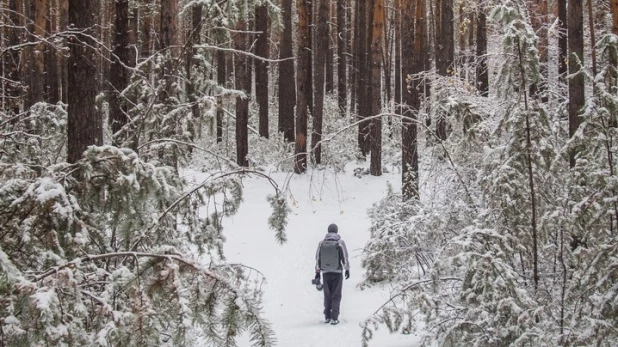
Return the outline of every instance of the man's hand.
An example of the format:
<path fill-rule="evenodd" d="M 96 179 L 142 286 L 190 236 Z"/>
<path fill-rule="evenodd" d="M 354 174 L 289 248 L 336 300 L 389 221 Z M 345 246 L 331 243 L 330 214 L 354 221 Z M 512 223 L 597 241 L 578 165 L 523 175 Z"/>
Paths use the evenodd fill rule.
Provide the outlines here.
<path fill-rule="evenodd" d="M 348 278 L 349 280 L 350 274 L 349 270 L 346 270 L 345 273 L 345 277 L 346 281 Z"/>

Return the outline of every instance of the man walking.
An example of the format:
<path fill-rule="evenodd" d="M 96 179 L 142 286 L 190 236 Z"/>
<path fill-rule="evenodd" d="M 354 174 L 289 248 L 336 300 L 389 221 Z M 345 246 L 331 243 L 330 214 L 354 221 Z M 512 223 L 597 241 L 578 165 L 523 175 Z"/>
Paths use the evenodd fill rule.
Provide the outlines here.
<path fill-rule="evenodd" d="M 323 240 L 319 242 L 316 254 L 316 264 L 315 271 L 317 277 L 322 272 L 323 279 L 324 307 L 325 323 L 329 323 L 335 325 L 339 323 L 340 306 L 342 295 L 343 274 L 345 269 L 345 278 L 349 279 L 349 263 L 348 252 L 345 243 L 338 233 L 338 228 L 336 224 L 330 224 L 328 227 L 328 232 Z"/>

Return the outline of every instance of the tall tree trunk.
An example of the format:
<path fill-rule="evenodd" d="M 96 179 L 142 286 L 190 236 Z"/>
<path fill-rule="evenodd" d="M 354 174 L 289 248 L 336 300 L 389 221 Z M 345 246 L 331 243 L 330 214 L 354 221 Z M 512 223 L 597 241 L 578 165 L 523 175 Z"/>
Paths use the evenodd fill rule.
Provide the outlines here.
<path fill-rule="evenodd" d="M 325 86 L 326 94 L 333 93 L 334 66 L 333 53 L 333 48 L 335 44 L 336 40 L 336 35 L 337 31 L 332 28 L 332 23 L 336 23 L 336 17 L 334 20 L 332 15 L 336 12 L 332 9 L 336 1 L 329 1 L 329 12 L 327 20 L 326 28 L 327 32 L 327 41 L 325 63 Z"/>
<path fill-rule="evenodd" d="M 354 0 L 355 7 L 354 9 L 353 28 L 352 32 L 353 36 L 353 51 L 351 51 L 352 55 L 351 84 L 351 113 L 358 115 L 360 99 L 360 79 L 359 75 L 360 67 L 361 52 L 360 31 L 361 33 L 360 20 L 361 16 L 359 14 L 361 13 L 360 8 L 364 0 Z"/>
<path fill-rule="evenodd" d="M 195 3 L 191 8 L 191 28 L 188 34 L 187 42 L 185 45 L 185 60 L 186 82 L 186 88 L 192 111 L 192 117 L 189 128 L 191 138 L 192 138 L 201 133 L 202 124 L 200 110 L 198 103 L 198 97 L 196 87 L 195 88 L 196 82 L 192 76 L 192 71 L 195 64 L 194 56 L 195 54 L 195 47 L 201 43 L 201 33 L 203 25 L 202 13 L 203 11 L 201 3 Z"/>
<path fill-rule="evenodd" d="M 403 92 L 405 103 L 403 110 L 402 129 L 402 194 L 404 200 L 418 197 L 418 174 L 417 123 L 420 106 L 420 87 L 423 82 L 421 80 L 411 79 L 405 84 L 407 88 Z M 422 55 L 414 54 L 415 51 L 421 52 L 426 50 L 426 9 L 424 0 L 417 0 L 406 3 L 402 9 L 402 56 L 411 58 L 402 60 L 403 68 L 402 72 L 405 76 L 417 74 L 425 68 L 425 62 Z"/>
<path fill-rule="evenodd" d="M 583 73 L 576 74 L 583 66 L 584 59 L 583 50 L 583 13 L 582 0 L 568 1 L 568 14 L 569 12 L 568 25 L 569 73 L 572 77 L 568 79 L 569 101 L 568 106 L 569 128 L 569 136 L 572 138 L 582 122 L 580 118 L 585 101 L 584 88 L 584 78 Z M 572 169 L 575 165 L 575 161 L 576 151 L 572 149 L 569 153 L 569 162 Z"/>
<path fill-rule="evenodd" d="M 292 38 L 293 34 L 292 19 L 292 0 L 282 0 L 283 21 L 284 29 L 282 33 L 279 68 L 279 83 L 278 88 L 279 110 L 278 126 L 279 132 L 283 132 L 285 140 L 289 142 L 293 142 L 295 138 L 294 119 L 294 109 L 296 102 L 296 90 L 295 81 L 294 62 L 291 58 L 293 57 L 293 47 Z"/>
<path fill-rule="evenodd" d="M 4 93 L 3 97 L 5 110 L 10 110 L 15 114 L 19 113 L 21 89 L 19 68 L 21 64 L 19 51 L 15 49 L 11 49 L 5 53 L 1 85 Z M 10 0 L 8 5 L 10 12 L 8 18 L 11 25 L 20 26 L 22 19 L 20 15 L 23 4 L 21 0 Z M 11 47 L 16 47 L 20 45 L 21 39 L 18 30 L 7 28 L 5 33 L 8 37 L 8 42 Z"/>
<path fill-rule="evenodd" d="M 481 5 L 478 11 L 477 24 L 477 38 L 476 36 L 477 46 L 476 52 L 477 60 L 476 75 L 477 83 L 477 87 L 482 96 L 488 97 L 489 93 L 489 84 L 487 60 L 487 33 L 485 8 Z"/>
<path fill-rule="evenodd" d="M 95 51 L 90 47 L 95 47 L 95 42 L 91 39 L 95 34 L 92 29 L 95 25 L 98 11 L 98 0 L 69 0 L 69 22 L 76 30 L 85 32 L 70 39 L 70 52 L 68 76 L 68 120 L 67 129 L 68 133 L 67 148 L 67 161 L 72 164 L 78 161 L 89 145 L 103 145 L 103 123 L 101 113 L 95 111 L 95 101 L 97 90 L 96 65 L 92 63 L 96 60 Z"/>
<path fill-rule="evenodd" d="M 307 0 L 297 0 L 298 27 L 297 34 L 298 53 L 297 56 L 297 78 L 298 76 L 297 86 L 298 90 L 296 104 L 296 130 L 295 153 L 295 173 L 302 173 L 307 171 L 307 147 L 306 143 L 307 131 L 307 113 L 308 109 L 307 90 L 307 80 L 309 76 L 308 72 L 310 63 L 309 38 L 309 29 L 308 25 L 309 17 L 308 5 Z"/>
<path fill-rule="evenodd" d="M 249 101 L 247 97 L 236 96 L 236 128 L 237 164 L 243 167 L 249 167 L 247 158 L 248 152 L 248 107 Z M 247 56 L 242 53 L 235 53 L 235 79 L 236 89 L 239 89 L 246 93 L 246 90 L 242 90 L 247 86 L 246 80 L 248 67 Z M 235 31 L 232 35 L 234 45 L 234 49 L 240 52 L 246 52 L 246 34 L 243 32 L 247 29 L 245 20 L 241 18 L 236 21 Z"/>
<path fill-rule="evenodd" d="M 59 66 L 56 51 L 53 47 L 47 46 L 45 49 L 45 66 L 47 67 L 45 75 L 46 82 L 45 83 L 47 88 L 46 92 L 47 96 L 47 101 L 52 104 L 56 104 L 60 100 L 59 79 Z M 57 0 L 48 0 L 46 12 L 47 12 L 46 29 L 49 34 L 55 34 L 58 30 L 58 7 Z"/>
<path fill-rule="evenodd" d="M 367 38 L 368 35 L 367 30 L 368 25 L 367 20 L 367 2 L 372 0 L 357 0 L 359 4 L 358 13 L 357 12 L 359 30 L 354 34 L 358 34 L 358 47 L 357 51 L 358 59 L 357 83 L 358 87 L 357 95 L 358 113 L 359 120 L 360 120 L 358 132 L 358 145 L 363 156 L 367 155 L 368 150 L 366 145 L 367 125 L 364 120 L 370 111 L 368 113 L 368 107 L 370 104 L 367 99 L 369 98 L 367 86 L 369 82 L 367 79 L 368 75 L 367 72 L 368 60 L 367 51 L 368 53 Z"/>
<path fill-rule="evenodd" d="M 381 72 L 383 52 L 384 14 L 384 0 L 375 0 L 373 12 L 373 27 L 371 49 L 372 54 L 371 79 L 371 114 L 375 116 L 382 113 Z M 370 144 L 371 155 L 370 159 L 370 174 L 374 176 L 378 176 L 382 175 L 382 117 L 376 117 L 371 120 L 370 131 L 370 135 L 371 139 Z"/>
<path fill-rule="evenodd" d="M 558 71 L 561 79 L 565 78 L 567 70 L 567 4 L 567 0 L 557 0 L 558 10 L 558 21 L 559 31 L 560 35 L 558 41 L 559 51 L 558 60 Z"/>
<path fill-rule="evenodd" d="M 313 53 L 315 45 L 314 44 L 314 19 L 313 21 L 314 13 L 314 2 L 320 0 L 306 0 L 307 4 L 308 17 L 308 44 L 307 48 L 309 55 L 308 54 L 309 61 L 307 70 L 305 72 L 307 73 L 306 84 L 306 95 L 308 111 L 312 116 L 314 113 L 313 107 L 314 103 L 314 91 L 313 78 L 314 60 Z"/>
<path fill-rule="evenodd" d="M 171 96 L 173 92 L 172 88 L 175 80 L 175 62 L 173 61 L 178 55 L 178 32 L 177 27 L 178 5 L 178 0 L 167 0 L 161 2 L 160 25 L 160 32 L 161 38 L 160 49 L 169 55 L 164 65 L 164 75 L 166 83 L 165 94 L 165 100 Z"/>
<path fill-rule="evenodd" d="M 256 99 L 259 106 L 259 133 L 261 137 L 269 138 L 268 99 L 268 62 L 264 60 L 255 59 L 256 91 Z M 256 55 L 263 58 L 268 59 L 269 55 L 268 32 L 268 11 L 266 5 L 262 5 L 255 8 L 255 19 L 257 36 L 256 45 Z"/>
<path fill-rule="evenodd" d="M 338 104 L 339 111 L 341 116 L 345 116 L 347 107 L 347 93 L 346 86 L 347 82 L 346 71 L 347 67 L 346 58 L 346 40 L 345 5 L 345 0 L 337 0 L 336 18 L 337 18 L 337 63 L 337 78 L 338 82 L 337 86 Z"/>
<path fill-rule="evenodd" d="M 227 82 L 226 59 L 226 55 L 224 50 L 218 50 L 216 54 L 217 56 L 217 81 L 218 85 L 222 86 L 226 86 Z M 223 120 L 224 110 L 223 99 L 220 95 L 217 98 L 216 131 L 216 135 L 217 143 L 221 143 L 223 140 Z"/>
<path fill-rule="evenodd" d="M 327 22 L 329 9 L 328 4 L 328 0 L 319 0 L 316 43 L 315 64 L 314 91 L 313 124 L 311 144 L 314 159 L 316 164 L 321 164 L 321 143 L 322 129 L 325 86 L 325 66 L 329 40 Z"/>
<path fill-rule="evenodd" d="M 28 87 L 26 96 L 25 107 L 27 110 L 33 105 L 38 102 L 44 101 L 45 97 L 44 56 L 45 46 L 44 42 L 45 32 L 45 19 L 47 7 L 44 0 L 25 0 L 26 15 L 30 20 L 27 26 L 30 32 L 35 34 L 28 39 L 35 45 L 28 47 L 24 50 L 28 60 L 25 60 L 27 72 L 26 76 L 28 80 L 26 83 Z"/>
<path fill-rule="evenodd" d="M 395 114 L 402 115 L 402 72 L 401 60 L 402 20 L 401 21 L 402 13 L 402 0 L 396 0 L 394 9 L 395 13 L 394 18 L 394 37 L 395 53 L 394 65 L 395 63 L 394 72 L 394 80 L 395 88 L 394 94 Z"/>
<path fill-rule="evenodd" d="M 132 42 L 130 42 L 130 35 L 126 34 L 130 31 L 129 24 L 129 0 L 117 0 L 115 4 L 116 8 L 115 33 L 113 47 L 112 64 L 110 70 L 109 80 L 111 85 L 112 95 L 110 99 L 109 122 L 112 132 L 112 143 L 117 144 L 121 144 L 127 139 L 130 134 L 126 133 L 120 138 L 116 137 L 118 133 L 129 121 L 126 102 L 122 101 L 126 98 L 121 94 L 128 85 L 130 81 L 130 71 L 126 67 L 132 67 L 135 60 L 133 53 Z"/>
<path fill-rule="evenodd" d="M 439 24 L 436 37 L 438 41 L 435 43 L 436 57 L 436 67 L 438 74 L 445 76 L 449 76 L 449 70 L 453 68 L 454 49 L 453 10 L 453 0 L 441 0 L 438 2 L 439 6 Z M 438 138 L 443 141 L 447 139 L 446 126 L 446 114 L 437 114 L 436 127 L 436 134 Z"/>
<path fill-rule="evenodd" d="M 68 59 L 64 56 L 59 56 L 60 74 L 60 98 L 63 103 L 66 104 L 68 103 Z M 68 26 L 69 16 L 69 0 L 59 0 L 59 4 L 58 8 L 59 12 L 59 30 L 63 31 L 67 30 Z"/>

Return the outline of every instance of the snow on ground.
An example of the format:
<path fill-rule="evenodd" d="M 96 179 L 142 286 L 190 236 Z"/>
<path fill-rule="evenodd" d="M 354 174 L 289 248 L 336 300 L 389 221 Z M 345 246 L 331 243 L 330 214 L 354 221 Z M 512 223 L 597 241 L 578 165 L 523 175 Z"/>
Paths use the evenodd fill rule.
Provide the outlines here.
<path fill-rule="evenodd" d="M 367 216 L 367 209 L 385 195 L 388 181 L 396 188 L 400 188 L 400 174 L 386 174 L 380 177 L 365 176 L 361 179 L 353 176 L 353 166 L 349 166 L 345 173 L 334 174 L 331 170 L 315 170 L 309 174 L 292 176 L 290 182 L 290 198 L 292 210 L 287 229 L 288 242 L 282 246 L 277 243 L 273 231 L 268 228 L 267 219 L 271 212 L 265 197 L 274 192 L 272 186 L 263 178 L 254 177 L 244 180 L 244 200 L 237 215 L 223 222 L 226 239 L 225 252 L 229 262 L 246 264 L 262 272 L 268 278 L 264 288 L 264 306 L 265 316 L 272 324 L 280 347 L 356 347 L 361 346 L 361 331 L 360 324 L 389 298 L 389 288 L 373 288 L 361 290 L 356 286 L 362 281 L 361 251 L 369 236 L 370 221 Z M 311 283 L 314 273 L 314 259 L 318 242 L 323 238 L 330 223 L 336 223 L 339 227 L 339 233 L 346 242 L 351 258 L 351 276 L 344 284 L 339 325 L 334 326 L 323 324 L 322 304 L 323 296 Z M 385 327 L 381 327 L 371 342 L 371 346 L 387 347 L 418 346 L 420 337 L 412 335 L 390 334 Z M 275 173 L 271 175 L 281 187 L 290 174 Z M 251 346 L 246 335 L 239 340 L 239 347 Z"/>

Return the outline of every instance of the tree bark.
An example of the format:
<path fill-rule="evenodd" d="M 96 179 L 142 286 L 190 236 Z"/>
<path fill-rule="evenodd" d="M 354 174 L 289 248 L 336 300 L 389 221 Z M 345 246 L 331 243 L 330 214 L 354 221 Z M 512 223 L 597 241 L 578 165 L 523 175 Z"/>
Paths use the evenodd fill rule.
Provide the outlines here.
<path fill-rule="evenodd" d="M 557 0 L 558 8 L 558 19 L 559 33 L 560 33 L 558 41 L 559 51 L 558 60 L 558 71 L 561 80 L 564 80 L 567 70 L 567 24 L 567 0 Z"/>
<path fill-rule="evenodd" d="M 6 56 L 3 60 L 3 72 L 2 77 L 6 77 L 1 80 L 2 89 L 6 94 L 1 97 L 4 98 L 3 105 L 6 110 L 11 110 L 14 115 L 20 113 L 20 98 L 21 94 L 20 67 L 21 63 L 19 50 L 12 49 L 5 52 Z M 20 15 L 23 4 L 20 0 L 9 0 L 8 6 L 11 12 L 9 13 L 8 18 L 11 24 L 16 26 L 20 26 L 22 19 Z M 8 42 L 11 47 L 17 47 L 21 42 L 21 38 L 18 31 L 7 27 L 5 33 L 8 37 Z"/>
<path fill-rule="evenodd" d="M 358 116 L 361 121 L 359 124 L 358 135 L 358 145 L 363 156 L 366 156 L 367 152 L 368 152 L 366 134 L 367 136 L 367 124 L 364 120 L 370 112 L 367 107 L 371 104 L 367 101 L 368 95 L 368 84 L 367 75 L 368 60 L 367 53 L 368 49 L 367 44 L 367 29 L 368 25 L 367 20 L 367 0 L 358 0 L 358 11 L 357 15 L 358 21 L 358 31 L 354 34 L 358 34 L 358 41 L 357 53 L 358 57 L 357 78 L 356 84 L 358 89 L 357 94 Z"/>
<path fill-rule="evenodd" d="M 308 111 L 312 116 L 314 113 L 313 107 L 314 103 L 313 77 L 314 61 L 313 53 L 315 45 L 314 44 L 314 19 L 313 21 L 314 13 L 314 1 L 320 1 L 318 0 L 306 0 L 307 6 L 307 10 L 308 44 L 307 46 L 309 63 L 306 71 L 307 75 L 306 82 L 306 95 Z"/>
<path fill-rule="evenodd" d="M 383 47 L 382 45 L 384 29 L 384 0 L 375 0 L 373 12 L 373 26 L 371 50 L 372 54 L 371 79 L 371 114 L 375 116 L 382 113 L 381 73 L 382 67 Z M 371 120 L 370 131 L 371 140 L 370 145 L 371 154 L 370 159 L 370 174 L 374 176 L 378 176 L 382 175 L 382 117 L 376 117 Z"/>
<path fill-rule="evenodd" d="M 441 0 L 438 2 L 439 6 L 439 24 L 436 37 L 438 41 L 435 43 L 436 57 L 436 65 L 437 73 L 443 76 L 449 76 L 449 69 L 453 67 L 454 49 L 453 12 L 453 0 Z M 436 134 L 438 138 L 443 141 L 447 139 L 446 126 L 446 115 L 442 114 L 438 114 L 436 124 Z"/>
<path fill-rule="evenodd" d="M 306 172 L 307 168 L 306 140 L 307 134 L 307 113 L 308 109 L 307 90 L 309 73 L 308 73 L 310 62 L 308 17 L 309 17 L 308 5 L 307 0 L 297 0 L 298 27 L 297 34 L 298 53 L 297 56 L 297 74 L 298 78 L 297 85 L 298 90 L 296 104 L 296 130 L 295 153 L 295 174 Z"/>
<path fill-rule="evenodd" d="M 279 84 L 278 89 L 279 109 L 278 126 L 279 132 L 283 132 L 285 140 L 289 142 L 293 142 L 295 138 L 294 119 L 294 109 L 296 102 L 296 90 L 295 81 L 294 62 L 291 58 L 293 57 L 293 47 L 292 38 L 293 34 L 292 19 L 292 0 L 282 0 L 283 22 L 284 28 L 281 41 L 280 59 L 279 66 Z"/>
<path fill-rule="evenodd" d="M 325 72 L 326 56 L 328 53 L 328 41 L 329 41 L 327 24 L 329 12 L 328 0 L 319 0 L 316 43 L 315 60 L 314 95 L 313 120 L 313 124 L 311 144 L 313 157 L 316 164 L 321 164 L 321 144 L 320 144 L 322 133 L 323 112 L 325 88 Z"/>
<path fill-rule="evenodd" d="M 236 135 L 237 157 L 237 165 L 244 167 L 249 167 L 247 158 L 248 152 L 248 107 L 249 101 L 247 97 L 236 96 L 236 125 L 235 129 Z M 247 66 L 247 55 L 240 53 L 235 53 L 235 80 L 236 88 L 246 93 L 246 90 L 242 90 L 247 86 L 246 80 Z M 244 31 L 246 31 L 246 22 L 242 18 L 237 20 L 235 31 L 232 35 L 235 50 L 242 52 L 246 52 L 246 37 Z"/>
<path fill-rule="evenodd" d="M 402 131 L 402 194 L 404 200 L 418 197 L 418 162 L 417 139 L 417 123 L 420 106 L 420 89 L 422 81 L 413 79 L 407 81 L 405 90 L 403 92 L 405 104 L 403 108 Z M 421 52 L 426 49 L 425 20 L 426 12 L 424 0 L 418 0 L 405 4 L 402 10 L 402 57 L 411 57 L 411 59 L 402 59 L 403 68 L 402 72 L 404 76 L 417 74 L 423 70 L 425 62 L 422 56 L 413 52 Z"/>
<path fill-rule="evenodd" d="M 347 70 L 346 49 L 346 34 L 345 27 L 346 29 L 345 16 L 345 0 L 337 0 L 337 8 L 336 12 L 337 24 L 337 77 L 338 82 L 337 85 L 338 107 L 341 116 L 345 116 L 347 107 L 347 92 L 346 87 L 347 81 L 346 68 Z"/>
<path fill-rule="evenodd" d="M 568 79 L 569 101 L 568 106 L 569 128 L 569 135 L 572 139 L 581 122 L 580 116 L 585 103 L 584 86 L 584 77 L 583 73 L 576 74 L 583 66 L 584 59 L 583 50 L 584 45 L 583 40 L 583 11 L 582 0 L 568 1 L 568 14 L 569 12 L 568 25 L 569 73 L 572 77 Z M 572 149 L 569 152 L 569 162 L 572 169 L 575 165 L 576 150 Z"/>
<path fill-rule="evenodd" d="M 329 0 L 328 7 L 329 7 L 326 26 L 327 34 L 327 39 L 325 65 L 325 93 L 329 94 L 333 93 L 334 84 L 334 69 L 333 48 L 336 43 L 336 35 L 337 31 L 333 29 L 332 24 L 336 22 L 336 17 L 334 20 L 333 17 L 334 12 L 333 5 L 337 2 Z"/>
<path fill-rule="evenodd" d="M 487 34 L 485 9 L 482 5 L 478 10 L 477 25 L 477 35 L 476 39 L 477 43 L 476 54 L 478 63 L 476 69 L 477 86 L 482 96 L 488 97 L 489 93 L 489 84 L 487 60 Z"/>
<path fill-rule="evenodd" d="M 221 86 L 227 86 L 226 56 L 225 51 L 220 50 L 216 52 L 217 58 L 217 83 Z M 217 98 L 216 131 L 216 138 L 217 143 L 221 143 L 223 140 L 223 120 L 224 110 L 223 99 L 220 95 Z"/>
<path fill-rule="evenodd" d="M 394 9 L 395 13 L 394 34 L 395 55 L 394 64 L 395 64 L 394 71 L 394 94 L 395 114 L 401 115 L 402 113 L 402 66 L 401 62 L 402 26 L 401 13 L 402 9 L 401 0 L 396 0 Z"/>
<path fill-rule="evenodd" d="M 95 110 L 95 101 L 97 90 L 97 71 L 94 62 L 96 58 L 94 50 L 95 44 L 91 38 L 95 34 L 92 29 L 95 25 L 98 11 L 98 0 L 69 0 L 69 22 L 77 30 L 84 31 L 84 34 L 70 39 L 70 52 L 68 76 L 68 120 L 67 129 L 68 133 L 67 146 L 67 161 L 72 164 L 78 161 L 89 145 L 103 145 L 103 130 L 101 113 Z"/>
<path fill-rule="evenodd" d="M 46 83 L 46 89 L 47 101 L 52 104 L 55 104 L 60 101 L 59 73 L 58 56 L 55 49 L 46 45 L 45 50 L 45 66 L 47 67 L 45 75 Z M 46 11 L 47 15 L 46 22 L 46 29 L 48 33 L 53 34 L 58 33 L 58 0 L 49 0 L 47 3 L 47 7 Z"/>
<path fill-rule="evenodd" d="M 126 102 L 122 101 L 126 98 L 121 94 L 128 85 L 130 81 L 130 77 L 131 71 L 126 68 L 133 67 L 135 59 L 131 45 L 129 31 L 129 0 L 116 0 L 116 10 L 115 31 L 113 48 L 112 63 L 110 70 L 109 80 L 111 85 L 112 95 L 110 99 L 109 122 L 112 132 L 112 143 L 118 145 L 128 138 L 130 134 L 126 133 L 123 137 L 117 139 L 118 132 L 128 123 L 129 119 L 127 112 Z"/>
<path fill-rule="evenodd" d="M 160 49 L 169 55 L 164 65 L 164 77 L 166 82 L 165 95 L 164 99 L 167 100 L 173 93 L 172 87 L 175 81 L 174 72 L 175 68 L 173 60 L 179 55 L 177 23 L 178 9 L 178 0 L 167 0 L 161 2 L 160 25 L 160 32 L 161 38 Z"/>
<path fill-rule="evenodd" d="M 197 101 L 198 99 L 196 84 L 192 76 L 192 71 L 195 64 L 194 58 L 195 52 L 195 46 L 201 44 L 201 33 L 203 25 L 202 13 L 203 11 L 202 4 L 196 3 L 191 8 L 191 25 L 185 46 L 185 63 L 187 96 L 191 104 L 192 114 L 189 129 L 191 138 L 195 138 L 195 136 L 200 134 L 202 127 L 200 109 Z"/>
<path fill-rule="evenodd" d="M 261 137 L 269 138 L 268 99 L 268 77 L 268 62 L 263 60 L 255 59 L 256 100 L 259 106 L 259 133 Z M 255 8 L 255 17 L 257 37 L 256 42 L 256 55 L 268 59 L 269 57 L 268 30 L 268 11 L 266 5 L 262 5 Z"/>

